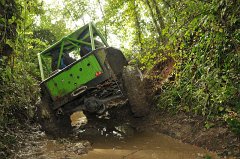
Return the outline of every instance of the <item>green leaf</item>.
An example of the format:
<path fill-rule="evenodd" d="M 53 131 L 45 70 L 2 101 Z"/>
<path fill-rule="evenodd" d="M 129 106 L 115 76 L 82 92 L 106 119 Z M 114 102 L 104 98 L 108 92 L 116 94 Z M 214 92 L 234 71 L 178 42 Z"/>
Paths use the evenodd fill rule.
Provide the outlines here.
<path fill-rule="evenodd" d="M 6 20 L 4 18 L 0 18 L 0 24 L 5 24 Z"/>
<path fill-rule="evenodd" d="M 209 121 L 205 122 L 205 128 L 208 129 L 212 128 L 214 125 L 214 123 L 208 122 Z"/>
<path fill-rule="evenodd" d="M 11 19 L 8 19 L 8 23 L 11 24 L 15 22 L 16 18 L 15 16 L 12 16 Z"/>
<path fill-rule="evenodd" d="M 0 0 L 0 3 L 4 6 L 6 2 L 4 1 L 6 0 Z"/>
<path fill-rule="evenodd" d="M 219 108 L 218 106 L 218 109 L 221 113 L 224 109 L 224 107 L 220 106 Z"/>

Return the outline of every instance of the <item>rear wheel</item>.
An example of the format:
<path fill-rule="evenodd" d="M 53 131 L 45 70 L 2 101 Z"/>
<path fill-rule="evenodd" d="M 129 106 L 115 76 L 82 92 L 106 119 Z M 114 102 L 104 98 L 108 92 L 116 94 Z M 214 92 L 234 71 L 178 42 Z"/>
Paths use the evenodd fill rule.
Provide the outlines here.
<path fill-rule="evenodd" d="M 71 126 L 71 122 L 70 115 L 62 115 L 56 116 L 54 112 L 51 108 L 51 104 L 49 100 L 45 97 L 43 97 L 37 104 L 37 115 L 38 121 L 41 126 L 41 128 L 47 135 L 58 136 L 64 136 L 70 133 L 72 128 Z"/>
<path fill-rule="evenodd" d="M 149 112 L 149 106 L 147 102 L 143 79 L 142 75 L 140 71 L 137 67 L 132 66 L 128 66 L 124 68 L 123 73 L 123 82 L 125 93 L 129 101 L 130 106 L 133 113 L 135 117 L 139 117 L 146 116 Z"/>

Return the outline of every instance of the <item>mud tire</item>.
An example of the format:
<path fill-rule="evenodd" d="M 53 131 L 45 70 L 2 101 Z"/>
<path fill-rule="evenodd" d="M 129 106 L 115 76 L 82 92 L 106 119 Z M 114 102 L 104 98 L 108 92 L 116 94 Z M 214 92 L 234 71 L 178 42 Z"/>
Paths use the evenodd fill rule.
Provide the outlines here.
<path fill-rule="evenodd" d="M 145 89 L 142 75 L 140 71 L 137 67 L 132 66 L 128 66 L 124 68 L 122 77 L 123 79 L 123 83 L 124 91 L 127 97 L 128 98 L 132 113 L 133 113 L 134 117 L 141 117 L 146 116 L 149 112 L 149 106 L 147 101 Z"/>
<path fill-rule="evenodd" d="M 41 126 L 41 130 L 46 132 L 45 133 L 48 135 L 56 137 L 61 137 L 66 136 L 70 133 L 71 133 L 72 128 L 71 123 L 70 115 L 63 115 L 56 117 L 53 110 L 51 108 L 50 110 L 51 103 L 47 97 L 43 97 L 42 99 L 38 101 L 36 105 L 37 107 L 36 116 L 37 114 L 37 120 Z"/>
<path fill-rule="evenodd" d="M 87 111 L 83 111 L 83 113 L 86 117 L 88 122 L 87 123 L 91 125 L 91 124 L 96 122 L 98 119 L 99 118 L 97 118 L 95 113 L 91 113 Z"/>

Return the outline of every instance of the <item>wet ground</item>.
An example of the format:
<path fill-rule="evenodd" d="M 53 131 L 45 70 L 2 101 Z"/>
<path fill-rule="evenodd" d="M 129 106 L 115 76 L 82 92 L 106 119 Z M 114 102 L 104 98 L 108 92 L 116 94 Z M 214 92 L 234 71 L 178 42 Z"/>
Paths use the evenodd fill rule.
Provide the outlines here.
<path fill-rule="evenodd" d="M 148 134 L 142 133 L 144 134 L 136 134 L 130 138 L 126 138 L 122 140 L 106 139 L 101 138 L 93 143 L 93 150 L 86 155 L 85 155 L 80 158 L 88 159 L 92 159 L 96 158 L 101 159 L 141 159 L 139 158 L 146 159 L 191 159 L 209 156 L 213 156 L 215 155 L 200 148 L 186 144 L 180 142 L 162 134 L 152 133 L 153 134 L 148 133 Z"/>
<path fill-rule="evenodd" d="M 28 140 L 23 145 L 19 152 L 12 158 L 53 159 L 69 159 L 67 158 L 98 159 L 189 159 L 212 158 L 217 158 L 215 154 L 198 147 L 182 143 L 179 141 L 157 132 L 152 132 L 150 126 L 148 131 L 139 131 L 129 123 L 126 123 L 118 125 L 114 124 L 110 126 L 101 122 L 95 122 L 80 129 L 79 126 L 87 123 L 86 117 L 81 113 L 72 114 L 72 125 L 75 126 L 75 133 L 68 138 L 54 139 L 49 138 L 42 132 L 38 131 L 34 132 Z"/>

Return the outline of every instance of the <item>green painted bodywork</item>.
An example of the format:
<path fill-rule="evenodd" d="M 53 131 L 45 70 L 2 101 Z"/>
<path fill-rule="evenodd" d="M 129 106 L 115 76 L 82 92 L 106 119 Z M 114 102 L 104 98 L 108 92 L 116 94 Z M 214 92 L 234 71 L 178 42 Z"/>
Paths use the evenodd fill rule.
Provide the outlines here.
<path fill-rule="evenodd" d="M 71 52 L 72 50 L 79 49 L 81 46 L 86 45 L 91 46 L 92 50 L 95 50 L 96 46 L 94 42 L 95 37 L 99 37 L 105 46 L 107 47 L 110 45 L 108 45 L 106 40 L 103 36 L 102 34 L 96 27 L 93 23 L 90 23 L 82 27 L 70 34 L 64 37 L 60 40 L 49 47 L 40 53 L 38 54 L 38 58 L 40 70 L 40 72 L 42 80 L 46 79 L 45 78 L 45 74 L 43 70 L 43 65 L 45 66 L 47 70 L 50 70 L 47 65 L 44 65 L 44 61 L 43 57 L 46 57 L 51 58 L 52 54 L 56 53 L 57 51 L 58 55 L 58 59 L 57 66 L 59 69 L 60 63 L 62 56 L 64 52 L 65 54 Z M 90 38 L 90 42 L 86 41 Z"/>
<path fill-rule="evenodd" d="M 64 96 L 76 90 L 92 79 L 96 78 L 96 72 L 103 72 L 103 71 L 96 58 L 93 53 L 79 62 L 75 63 L 73 66 L 66 70 L 64 70 L 51 78 L 47 81 L 46 80 L 46 85 L 50 92 L 53 100 L 58 100 L 56 99 Z"/>
<path fill-rule="evenodd" d="M 70 65 L 51 76 L 46 78 L 45 78 L 48 74 L 52 74 L 51 68 L 49 68 L 43 58 L 52 58 L 53 54 L 58 54 L 57 69 L 60 65 L 60 61 L 62 58 L 63 54 L 67 54 L 74 50 L 78 49 L 79 50 L 81 46 L 91 46 L 92 50 L 96 49 L 94 41 L 96 37 L 99 37 L 105 46 L 108 47 L 107 42 L 99 30 L 95 26 L 93 23 L 89 23 L 70 34 L 66 36 L 40 53 L 38 54 L 38 58 L 41 76 L 42 80 L 42 84 L 46 86 L 50 93 L 52 98 L 54 101 L 64 96 L 73 92 L 82 86 L 86 83 L 96 78 L 96 72 L 103 72 L 103 71 L 97 59 L 94 54 L 90 54 L 86 55 L 79 60 Z M 48 73 L 45 72 L 47 69 Z"/>

